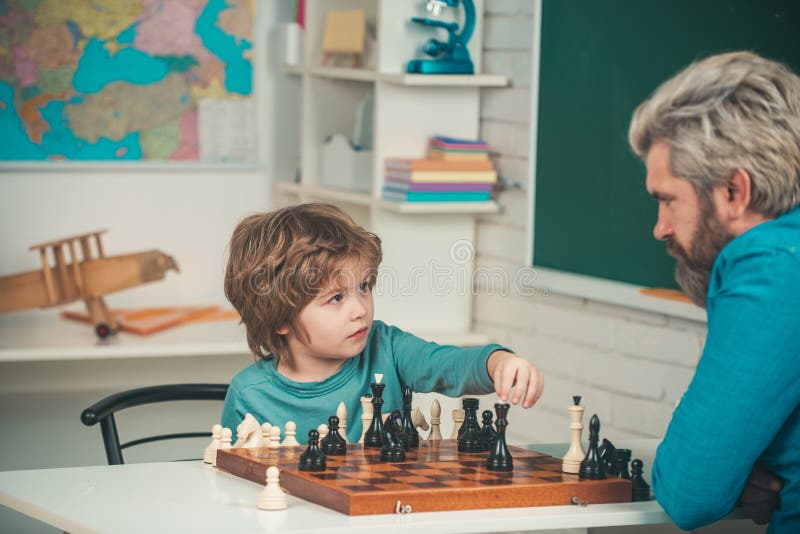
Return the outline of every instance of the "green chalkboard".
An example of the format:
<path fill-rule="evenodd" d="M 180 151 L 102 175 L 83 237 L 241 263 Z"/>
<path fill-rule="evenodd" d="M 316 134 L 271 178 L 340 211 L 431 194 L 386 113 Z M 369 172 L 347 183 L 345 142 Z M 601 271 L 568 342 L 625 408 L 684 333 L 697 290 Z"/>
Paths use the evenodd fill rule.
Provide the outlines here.
<path fill-rule="evenodd" d="M 627 141 L 628 122 L 635 107 L 665 80 L 696 59 L 718 52 L 747 49 L 788 64 L 796 72 L 800 72 L 800 0 L 542 0 L 534 220 L 533 265 L 649 287 L 676 287 L 673 278 L 674 262 L 665 253 L 664 244 L 651 237 L 658 207 L 644 189 L 645 167 L 630 151 Z"/>

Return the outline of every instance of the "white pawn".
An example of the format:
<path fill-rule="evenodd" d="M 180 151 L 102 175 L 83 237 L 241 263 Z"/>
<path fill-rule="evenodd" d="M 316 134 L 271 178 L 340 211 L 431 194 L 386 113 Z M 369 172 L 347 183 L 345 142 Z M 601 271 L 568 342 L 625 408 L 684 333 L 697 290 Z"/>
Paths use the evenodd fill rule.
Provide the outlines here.
<path fill-rule="evenodd" d="M 278 467 L 274 466 L 270 466 L 266 472 L 266 485 L 259 495 L 258 508 L 264 510 L 285 510 L 288 506 L 288 501 L 286 493 L 280 488 L 279 481 L 280 471 Z"/>
<path fill-rule="evenodd" d="M 273 425 L 269 422 L 265 422 L 261 425 L 262 433 L 262 446 L 269 446 L 270 436 L 270 432 Z"/>
<path fill-rule="evenodd" d="M 329 433 L 329 429 L 327 425 L 323 423 L 318 426 L 319 439 L 320 441 Z"/>
<path fill-rule="evenodd" d="M 452 412 L 454 422 L 453 431 L 450 439 L 458 439 L 458 432 L 462 425 L 465 417 L 465 413 L 463 409 L 453 409 Z"/>
<path fill-rule="evenodd" d="M 363 396 L 360 399 L 362 407 L 362 414 L 361 418 L 362 422 L 362 431 L 360 439 L 358 441 L 359 444 L 363 444 L 364 436 L 370 425 L 372 421 L 373 417 L 373 408 L 371 402 L 371 397 Z"/>
<path fill-rule="evenodd" d="M 222 428 L 221 432 L 220 443 L 218 449 L 230 449 L 232 440 L 232 433 L 231 429 L 227 428 Z M 212 464 L 215 468 L 217 465 L 217 457 L 215 454 L 212 461 Z"/>
<path fill-rule="evenodd" d="M 280 426 L 275 425 L 270 428 L 270 435 L 269 442 L 266 446 L 271 449 L 279 448 L 281 444 L 280 443 L 280 433 L 281 435 Z"/>
<path fill-rule="evenodd" d="M 437 441 L 443 439 L 440 429 L 441 406 L 437 399 L 434 399 L 431 405 L 431 419 L 430 424 L 431 430 L 427 439 L 431 441 Z"/>
<path fill-rule="evenodd" d="M 212 438 L 210 444 L 205 448 L 203 458 L 204 463 L 212 464 L 213 459 L 216 455 L 216 451 L 219 447 L 222 428 L 221 424 L 214 424 L 211 429 Z"/>
<path fill-rule="evenodd" d="M 286 446 L 295 446 L 300 445 L 296 438 L 296 424 L 292 421 L 288 421 L 285 425 L 285 437 L 281 445 Z"/>
<path fill-rule="evenodd" d="M 343 438 L 346 444 L 348 442 L 347 433 L 347 411 L 346 406 L 343 401 L 339 403 L 336 411 L 336 415 L 339 419 L 339 433 Z"/>

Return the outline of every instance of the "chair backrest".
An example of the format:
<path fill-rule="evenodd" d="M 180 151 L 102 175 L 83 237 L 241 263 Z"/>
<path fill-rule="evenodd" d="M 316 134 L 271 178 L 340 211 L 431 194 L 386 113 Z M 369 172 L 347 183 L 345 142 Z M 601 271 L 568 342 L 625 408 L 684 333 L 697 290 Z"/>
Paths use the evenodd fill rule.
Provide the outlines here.
<path fill-rule="evenodd" d="M 186 433 L 162 434 L 133 440 L 120 445 L 114 414 L 120 410 L 146 404 L 174 401 L 201 400 L 215 400 L 224 401 L 229 384 L 195 383 L 177 384 L 161 385 L 128 390 L 113 394 L 102 399 L 84 410 L 81 415 L 81 420 L 85 425 L 90 426 L 100 423 L 101 432 L 109 465 L 123 464 L 122 449 L 149 442 L 181 438 L 211 436 L 210 431 Z"/>

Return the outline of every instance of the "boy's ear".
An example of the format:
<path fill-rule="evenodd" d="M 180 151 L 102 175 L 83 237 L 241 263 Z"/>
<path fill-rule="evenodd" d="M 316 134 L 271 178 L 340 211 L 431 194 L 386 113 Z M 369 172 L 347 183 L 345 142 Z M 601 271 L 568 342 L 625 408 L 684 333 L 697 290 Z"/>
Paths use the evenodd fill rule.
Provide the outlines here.
<path fill-rule="evenodd" d="M 289 327 L 287 326 L 282 326 L 276 330 L 276 333 L 280 335 L 287 335 L 289 332 Z"/>

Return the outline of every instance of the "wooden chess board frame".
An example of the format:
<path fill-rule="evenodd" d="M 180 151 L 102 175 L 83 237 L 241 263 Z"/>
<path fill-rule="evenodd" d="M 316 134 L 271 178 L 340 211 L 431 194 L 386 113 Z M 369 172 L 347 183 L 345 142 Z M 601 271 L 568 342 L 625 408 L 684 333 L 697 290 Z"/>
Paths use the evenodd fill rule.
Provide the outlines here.
<path fill-rule="evenodd" d="M 436 441 L 421 441 L 419 449 L 406 452 L 405 462 L 379 462 L 379 449 L 365 449 L 360 445 L 349 444 L 347 456 L 327 456 L 326 470 L 321 472 L 299 471 L 298 463 L 305 446 L 270 448 L 234 448 L 217 450 L 217 465 L 220 469 L 263 485 L 268 467 L 274 465 L 281 469 L 280 484 L 290 494 L 348 515 L 395 513 L 399 500 L 401 508 L 410 505 L 413 512 L 560 505 L 572 504 L 575 498 L 590 504 L 632 502 L 631 481 L 617 477 L 600 480 L 579 480 L 578 475 L 561 473 L 562 460 L 536 451 L 509 446 L 515 468 L 509 472 L 488 471 L 485 467 L 486 453 L 458 453 L 456 440 Z"/>

